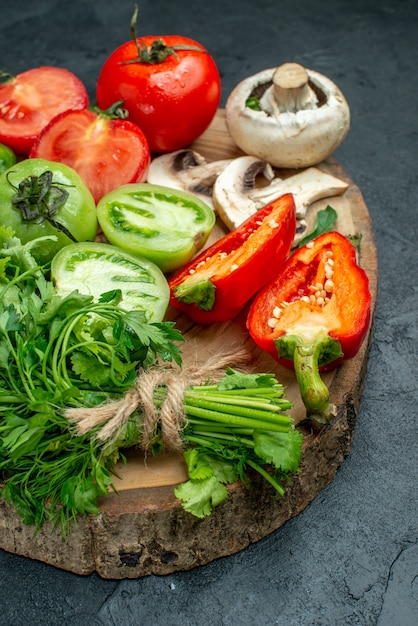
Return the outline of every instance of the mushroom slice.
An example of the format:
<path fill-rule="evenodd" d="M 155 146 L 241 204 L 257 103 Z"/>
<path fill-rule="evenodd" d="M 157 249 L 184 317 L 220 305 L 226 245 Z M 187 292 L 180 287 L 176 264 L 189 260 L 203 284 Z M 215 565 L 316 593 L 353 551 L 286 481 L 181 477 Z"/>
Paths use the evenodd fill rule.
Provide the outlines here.
<path fill-rule="evenodd" d="M 310 205 L 319 200 L 325 198 L 342 195 L 348 189 L 348 183 L 342 180 L 324 172 L 317 168 L 311 167 L 296 174 L 284 179 L 275 178 L 267 188 L 255 189 L 249 194 L 258 209 L 275 199 L 278 191 L 282 194 L 287 193 L 293 193 L 296 207 L 296 216 L 300 218 L 304 217 Z"/>
<path fill-rule="evenodd" d="M 231 159 L 208 162 L 202 155 L 195 151 L 190 149 L 182 149 L 177 151 L 164 154 L 153 159 L 149 167 L 147 178 L 147 182 L 173 188 L 191 193 L 199 197 L 213 208 L 212 193 L 212 189 L 217 176 L 222 172 L 225 167 L 231 163 Z"/>
<path fill-rule="evenodd" d="M 226 167 L 216 180 L 213 189 L 213 201 L 215 209 L 222 220 L 230 230 L 234 230 L 260 208 L 282 195 L 291 192 L 294 196 L 298 221 L 298 226 L 303 226 L 302 219 L 306 216 L 307 208 L 317 200 L 343 194 L 348 187 L 347 183 L 314 167 L 309 168 L 287 178 L 282 179 L 274 176 L 274 171 L 270 164 L 255 157 L 249 156 L 235 158 L 232 163 Z M 257 180 L 264 177 L 264 186 L 256 186 Z"/>
<path fill-rule="evenodd" d="M 213 203 L 216 211 L 221 219 L 230 230 L 235 229 L 259 208 L 250 196 L 250 192 L 255 190 L 257 177 L 263 177 L 266 182 L 270 183 L 274 178 L 274 173 L 269 163 L 252 156 L 243 156 L 234 159 L 217 178 L 213 187 Z"/>

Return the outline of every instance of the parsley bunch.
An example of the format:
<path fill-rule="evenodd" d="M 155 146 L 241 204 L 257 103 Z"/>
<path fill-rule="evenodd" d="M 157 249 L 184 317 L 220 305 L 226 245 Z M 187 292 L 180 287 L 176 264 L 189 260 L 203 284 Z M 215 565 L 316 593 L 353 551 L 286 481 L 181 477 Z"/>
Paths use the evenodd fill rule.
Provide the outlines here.
<path fill-rule="evenodd" d="M 148 323 L 143 312 L 119 310 L 120 294 L 118 290 L 103 294 L 98 302 L 76 291 L 64 297 L 58 294 L 49 278 L 48 267 L 39 267 L 31 253 L 32 247 L 42 245 L 42 238 L 24 244 L 7 228 L 0 225 L 0 481 L 0 495 L 15 507 L 25 523 L 39 528 L 48 520 L 61 527 L 65 535 L 78 514 L 98 514 L 98 497 L 107 494 L 112 485 L 112 473 L 119 458 L 124 458 L 122 450 L 138 443 L 142 425 L 141 409 L 136 409 L 111 445 L 103 444 L 96 436 L 99 426 L 82 436 L 72 431 L 63 412 L 70 407 L 95 407 L 107 400 L 122 398 L 135 384 L 139 367 L 145 369 L 159 361 L 182 363 L 178 342 L 185 341 L 172 322 Z M 303 436 L 295 429 L 292 418 L 284 412 L 292 406 L 284 396 L 283 387 L 272 374 L 243 374 L 228 368 L 218 384 L 191 385 L 184 391 L 183 406 L 186 424 L 182 433 L 189 479 L 174 490 L 185 510 L 200 518 L 207 515 L 229 495 L 225 485 L 240 479 L 246 483 L 248 469 L 256 470 L 281 496 L 284 492 L 282 482 L 299 468 Z M 162 385 L 155 389 L 154 402 L 157 409 L 164 403 L 166 388 Z M 158 454 L 162 446 L 158 423 L 153 443 L 153 453 Z"/>
<path fill-rule="evenodd" d="M 184 395 L 184 410 L 187 420 L 187 425 L 183 433 L 184 440 L 189 447 L 184 454 L 190 480 L 175 488 L 175 494 L 182 502 L 183 508 L 201 519 L 210 514 L 213 508 L 229 497 L 225 485 L 241 480 L 244 484 L 248 483 L 247 473 L 250 468 L 259 473 L 273 488 L 278 495 L 284 496 L 284 489 L 281 483 L 298 470 L 300 462 L 303 436 L 294 426 L 293 419 L 285 413 L 292 405 L 284 396 L 284 388 L 272 374 L 244 374 L 228 368 L 224 377 L 217 385 L 194 386 L 187 389 Z M 265 466 L 270 466 L 273 471 L 267 471 Z"/>
<path fill-rule="evenodd" d="M 139 367 L 148 367 L 159 358 L 181 364 L 181 355 L 177 342 L 184 340 L 172 322 L 148 323 L 143 311 L 122 311 L 118 306 L 121 294 L 118 290 L 104 294 L 97 303 L 92 297 L 74 292 L 65 297 L 59 296 L 49 278 L 48 267 L 39 267 L 31 253 L 32 247 L 42 245 L 43 238 L 22 244 L 8 227 L 0 226 L 0 479 L 4 481 L 0 494 L 17 508 L 25 523 L 39 526 L 51 519 L 65 528 L 68 520 L 80 513 L 97 513 L 97 497 L 106 494 L 111 483 L 111 470 L 119 455 L 117 446 L 104 454 L 91 432 L 88 436 L 77 436 L 70 431 L 63 413 L 68 406 L 92 407 L 108 399 L 122 397 L 134 384 Z M 125 438 L 124 445 L 131 443 Z"/>

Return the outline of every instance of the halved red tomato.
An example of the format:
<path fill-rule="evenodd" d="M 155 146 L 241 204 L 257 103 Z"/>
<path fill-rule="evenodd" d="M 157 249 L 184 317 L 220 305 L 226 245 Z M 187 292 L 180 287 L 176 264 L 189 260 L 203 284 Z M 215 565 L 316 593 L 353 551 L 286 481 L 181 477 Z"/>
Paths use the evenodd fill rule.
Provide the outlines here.
<path fill-rule="evenodd" d="M 15 76 L 6 75 L 6 79 L 0 86 L 0 141 L 19 154 L 24 155 L 28 154 L 37 136 L 53 117 L 62 112 L 69 109 L 81 109 L 88 106 L 88 93 L 80 79 L 71 72 L 63 68 L 47 66 L 42 66 L 25 71 Z"/>
<path fill-rule="evenodd" d="M 125 119 L 115 118 L 112 112 L 118 109 L 114 107 L 107 111 L 98 111 L 86 109 L 74 111 L 66 111 L 52 119 L 40 134 L 32 148 L 30 156 L 63 163 L 73 168 L 88 186 L 96 202 L 109 192 L 125 184 L 145 181 L 150 161 L 150 152 L 146 138 L 139 127 Z"/>

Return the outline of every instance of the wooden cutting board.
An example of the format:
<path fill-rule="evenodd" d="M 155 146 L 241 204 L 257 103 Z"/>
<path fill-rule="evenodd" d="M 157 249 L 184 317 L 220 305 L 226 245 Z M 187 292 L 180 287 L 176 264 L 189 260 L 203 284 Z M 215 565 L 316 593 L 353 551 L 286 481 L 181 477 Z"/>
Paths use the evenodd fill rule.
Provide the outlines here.
<path fill-rule="evenodd" d="M 254 475 L 249 488 L 237 483 L 229 487 L 229 499 L 214 510 L 210 517 L 200 520 L 185 512 L 173 492 L 174 486 L 188 478 L 182 457 L 170 455 L 144 459 L 136 450 L 128 451 L 128 464 L 119 467 L 120 477 L 115 483 L 118 493 L 111 493 L 100 501 L 100 515 L 80 517 L 65 543 L 59 531 L 46 524 L 36 536 L 32 527 L 24 526 L 15 511 L 0 500 L 0 548 L 82 575 L 94 572 L 107 579 L 136 578 L 151 574 L 166 574 L 203 565 L 218 557 L 233 554 L 268 535 L 304 509 L 332 479 L 350 450 L 364 382 L 371 339 L 371 329 L 356 357 L 323 377 L 330 389 L 331 400 L 338 406 L 338 414 L 330 424 L 318 431 L 306 430 L 304 409 L 293 372 L 281 367 L 269 356 L 261 352 L 253 343 L 245 329 L 245 311 L 233 321 L 208 327 L 195 325 L 184 315 L 169 309 L 168 318 L 174 320 L 186 339 L 183 347 L 183 363 L 202 364 L 208 357 L 236 347 L 245 347 L 253 357 L 251 367 L 254 372 L 274 372 L 287 389 L 286 395 L 294 404 L 291 414 L 305 435 L 300 473 L 288 484 L 284 498 L 272 497 L 272 489 Z M 335 160 L 329 158 L 320 168 L 346 181 L 350 185 L 344 195 L 316 202 L 309 213 L 309 221 L 313 222 L 316 212 L 329 204 L 338 211 L 337 229 L 344 234 L 362 234 L 358 261 L 368 274 L 373 301 L 372 320 L 377 292 L 377 257 L 371 221 L 362 194 Z M 219 112 L 212 124 L 193 147 L 210 161 L 239 156 L 243 153 L 234 145 L 227 132 L 223 110 Z M 219 224 L 215 229 L 208 244 L 225 232 Z M 283 177 L 292 172 L 279 172 Z"/>

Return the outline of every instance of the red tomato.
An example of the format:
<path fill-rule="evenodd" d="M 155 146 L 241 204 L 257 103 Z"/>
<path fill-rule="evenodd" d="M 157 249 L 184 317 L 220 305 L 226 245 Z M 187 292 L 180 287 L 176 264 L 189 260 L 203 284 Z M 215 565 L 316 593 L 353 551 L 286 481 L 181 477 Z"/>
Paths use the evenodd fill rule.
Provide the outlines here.
<path fill-rule="evenodd" d="M 167 152 L 177 150 L 190 144 L 202 134 L 211 122 L 219 105 L 221 88 L 219 72 L 213 59 L 204 47 L 195 41 L 182 36 L 169 35 L 161 38 L 149 36 L 137 39 L 138 44 L 148 56 L 151 44 L 157 40 L 157 48 L 161 48 L 161 42 L 175 50 L 175 54 L 170 54 L 160 62 L 144 62 L 138 58 L 138 50 L 134 41 L 128 41 L 115 50 L 103 65 L 98 79 L 96 97 L 99 107 L 105 109 L 116 101 L 123 100 L 123 105 L 129 112 L 129 119 L 140 127 L 146 136 L 152 152 Z M 180 49 L 184 46 L 190 49 Z"/>
<path fill-rule="evenodd" d="M 150 161 L 150 151 L 145 136 L 137 126 L 129 121 L 111 117 L 105 112 L 97 113 L 87 109 L 74 111 L 65 111 L 51 120 L 38 137 L 31 150 L 30 156 L 63 163 L 73 168 L 86 183 L 97 203 L 105 194 L 124 184 L 145 181 Z"/>
<path fill-rule="evenodd" d="M 50 120 L 58 114 L 68 109 L 78 109 L 85 108 L 88 104 L 88 96 L 85 86 L 75 75 L 66 69 L 47 66 L 43 66 L 28 70 L 9 79 L 0 85 L 0 141 L 19 154 L 28 154 L 34 141 L 37 136 Z"/>

